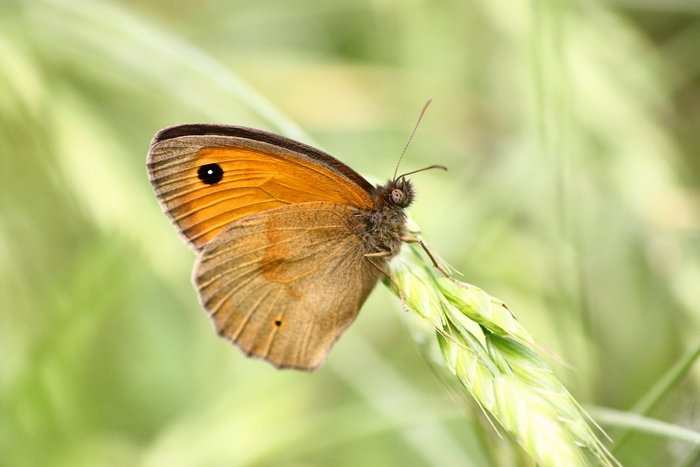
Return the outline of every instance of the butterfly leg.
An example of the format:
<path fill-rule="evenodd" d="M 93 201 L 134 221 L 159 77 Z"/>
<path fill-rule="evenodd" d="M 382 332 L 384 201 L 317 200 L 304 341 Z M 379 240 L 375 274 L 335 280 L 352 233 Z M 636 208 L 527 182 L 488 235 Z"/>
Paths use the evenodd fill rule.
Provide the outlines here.
<path fill-rule="evenodd" d="M 369 261 L 369 263 L 388 278 L 392 283 L 398 292 L 401 303 L 405 311 L 409 311 L 408 307 L 405 300 L 401 289 L 396 281 L 393 276 L 372 260 L 372 257 L 382 257 L 390 254 L 389 250 L 385 252 L 382 252 L 365 254 L 365 258 Z"/>
<path fill-rule="evenodd" d="M 439 264 L 423 240 L 419 238 L 405 236 L 400 238 L 402 241 L 408 243 L 417 243 L 421 246 L 432 262 L 434 267 L 440 271 L 443 275 L 454 282 L 458 282 L 452 278 L 450 274 L 442 267 Z"/>

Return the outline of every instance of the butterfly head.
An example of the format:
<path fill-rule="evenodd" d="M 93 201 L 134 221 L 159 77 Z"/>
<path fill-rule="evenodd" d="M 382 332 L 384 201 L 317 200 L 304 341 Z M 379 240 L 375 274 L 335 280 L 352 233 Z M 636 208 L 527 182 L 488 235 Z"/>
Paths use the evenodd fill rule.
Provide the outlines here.
<path fill-rule="evenodd" d="M 403 177 L 397 179 L 389 182 L 385 187 L 381 187 L 380 192 L 381 194 L 382 189 L 389 205 L 398 207 L 402 209 L 408 207 L 413 202 L 414 194 L 414 190 L 411 182 Z"/>
<path fill-rule="evenodd" d="M 444 166 L 438 165 L 434 165 L 403 174 L 390 181 L 385 185 L 377 187 L 377 198 L 380 205 L 387 205 L 397 207 L 402 209 L 407 207 L 414 201 L 414 191 L 413 186 L 410 180 L 406 179 L 406 176 L 427 170 L 436 169 L 447 170 Z"/>

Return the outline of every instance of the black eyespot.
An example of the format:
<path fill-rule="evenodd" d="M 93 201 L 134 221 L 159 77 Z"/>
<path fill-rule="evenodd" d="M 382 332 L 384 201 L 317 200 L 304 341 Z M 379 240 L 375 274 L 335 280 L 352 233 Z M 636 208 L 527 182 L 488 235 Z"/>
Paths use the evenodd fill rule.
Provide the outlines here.
<path fill-rule="evenodd" d="M 201 181 L 206 184 L 213 185 L 218 183 L 222 180 L 223 176 L 223 171 L 221 167 L 215 163 L 202 165 L 198 170 L 198 176 Z"/>
<path fill-rule="evenodd" d="M 280 327 L 282 325 L 282 321 L 281 320 L 277 320 L 274 322 L 275 326 Z"/>

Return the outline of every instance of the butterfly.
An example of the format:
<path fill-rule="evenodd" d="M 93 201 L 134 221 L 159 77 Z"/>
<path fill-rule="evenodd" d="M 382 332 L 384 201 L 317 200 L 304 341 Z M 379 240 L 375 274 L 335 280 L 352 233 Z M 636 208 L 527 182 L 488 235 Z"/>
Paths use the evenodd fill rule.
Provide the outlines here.
<path fill-rule="evenodd" d="M 398 254 L 403 242 L 416 240 L 407 236 L 405 210 L 414 200 L 413 186 L 405 174 L 375 187 L 351 168 L 323 151 L 276 134 L 239 126 L 208 124 L 184 124 L 163 129 L 156 134 L 151 144 L 147 164 L 150 181 L 162 208 L 184 240 L 198 256 L 193 275 L 200 301 L 220 335 L 236 344 L 246 355 L 265 359 L 276 367 L 313 371 L 321 366 L 333 345 L 351 324 L 380 277 L 385 274 L 388 261 Z"/>

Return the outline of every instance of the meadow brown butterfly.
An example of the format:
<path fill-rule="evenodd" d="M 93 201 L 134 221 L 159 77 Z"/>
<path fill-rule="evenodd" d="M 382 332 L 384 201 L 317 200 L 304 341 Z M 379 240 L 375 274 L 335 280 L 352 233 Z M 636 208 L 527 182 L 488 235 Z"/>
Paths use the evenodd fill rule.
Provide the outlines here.
<path fill-rule="evenodd" d="M 199 257 L 194 269 L 194 281 L 202 304 L 220 335 L 232 341 L 247 355 L 265 359 L 277 367 L 313 371 L 323 363 L 332 346 L 353 321 L 382 273 L 387 262 L 399 252 L 403 240 L 407 242 L 404 210 L 413 201 L 413 187 L 404 174 L 376 188 L 351 168 L 320 150 L 275 134 L 245 127 L 209 124 L 184 124 L 163 129 L 155 135 L 150 148 L 147 165 L 151 183 L 163 209 L 185 241 Z"/>

